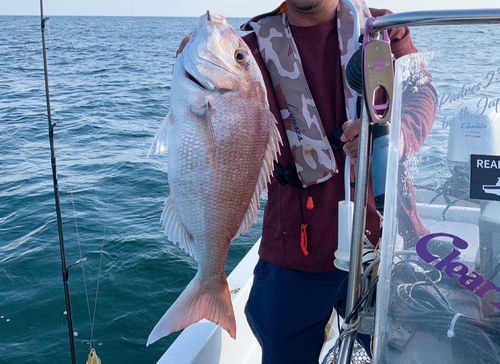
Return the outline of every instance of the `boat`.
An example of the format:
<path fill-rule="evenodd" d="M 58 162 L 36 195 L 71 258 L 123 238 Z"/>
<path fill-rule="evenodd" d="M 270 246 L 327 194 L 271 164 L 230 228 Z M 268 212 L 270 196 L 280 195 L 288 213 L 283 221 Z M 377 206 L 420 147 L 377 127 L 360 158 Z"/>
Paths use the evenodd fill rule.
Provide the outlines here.
<path fill-rule="evenodd" d="M 468 48 L 452 47 L 438 51 L 404 56 L 396 62 L 391 132 L 388 150 L 385 202 L 378 280 L 373 306 L 363 302 L 367 295 L 358 298 L 359 307 L 357 331 L 374 335 L 373 364 L 411 363 L 500 363 L 500 247 L 497 240 L 500 235 L 500 202 L 492 198 L 472 199 L 469 194 L 472 184 L 469 178 L 471 155 L 482 154 L 495 157 L 500 156 L 500 140 L 489 136 L 498 123 L 492 116 L 485 119 L 489 131 L 484 137 L 474 130 L 464 133 L 462 128 L 445 124 L 452 120 L 462 122 L 464 105 L 473 103 L 476 113 L 490 105 L 484 100 L 500 93 L 500 82 L 484 83 L 484 76 L 498 77 L 498 66 L 475 62 Z M 260 364 L 261 350 L 246 321 L 244 307 L 250 291 L 259 245 L 259 240 L 228 277 L 237 323 L 237 337 L 235 341 L 218 326 L 206 320 L 185 329 L 159 360 L 157 364 Z M 437 92 L 437 113 L 434 125 L 422 147 L 410 161 L 403 163 L 399 160 L 400 131 L 404 123 L 405 99 L 411 84 L 415 92 L 428 81 L 428 73 L 433 75 L 432 84 Z M 378 30 L 396 26 L 500 23 L 500 9 L 418 12 L 387 15 L 378 19 L 371 25 Z M 349 335 L 337 342 L 340 334 L 334 322 L 318 363 L 362 363 L 352 355 Z M 405 225 L 398 209 L 403 199 L 413 194 L 416 200 L 416 210 L 410 212 L 419 216 L 427 231 L 412 242 L 402 237 L 413 233 L 413 227 Z M 482 185 L 485 194 L 500 195 L 500 177 L 496 185 Z M 402 174 L 413 182 L 414 192 L 399 178 Z M 353 234 L 351 257 L 357 254 L 355 244 L 360 239 Z M 350 267 L 351 273 L 358 268 L 351 258 Z M 436 179 L 442 181 L 438 187 L 428 184 Z M 463 93 L 464 88 L 469 88 L 469 96 Z M 365 164 L 361 155 L 357 164 Z M 469 122 L 475 122 L 472 112 Z M 468 77 L 464 85 L 463 73 Z M 462 59 L 468 59 L 466 67 Z"/>
<path fill-rule="evenodd" d="M 489 194 L 493 194 L 499 196 L 500 196 L 500 177 L 499 177 L 497 182 L 496 185 L 483 185 L 482 188 L 485 193 Z"/>

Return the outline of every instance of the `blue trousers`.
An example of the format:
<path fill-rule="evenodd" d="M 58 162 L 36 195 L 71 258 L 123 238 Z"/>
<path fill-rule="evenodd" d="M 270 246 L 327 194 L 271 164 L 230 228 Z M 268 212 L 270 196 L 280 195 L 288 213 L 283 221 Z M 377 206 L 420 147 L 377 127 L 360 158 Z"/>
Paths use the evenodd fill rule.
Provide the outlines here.
<path fill-rule="evenodd" d="M 322 273 L 312 273 L 282 268 L 259 259 L 254 271 L 254 281 L 245 310 L 248 322 L 262 349 L 262 364 L 318 364 L 318 360 L 324 340 L 324 331 L 332 312 L 332 307 L 336 307 L 340 315 L 344 316 L 348 272 L 338 271 Z"/>

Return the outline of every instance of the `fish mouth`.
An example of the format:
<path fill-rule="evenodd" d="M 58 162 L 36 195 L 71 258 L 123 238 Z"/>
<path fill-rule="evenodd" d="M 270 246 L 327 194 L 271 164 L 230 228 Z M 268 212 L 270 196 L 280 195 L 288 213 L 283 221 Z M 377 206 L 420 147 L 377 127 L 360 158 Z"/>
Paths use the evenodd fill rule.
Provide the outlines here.
<path fill-rule="evenodd" d="M 226 89 L 219 89 L 217 83 L 213 81 L 209 78 L 205 78 L 197 69 L 196 67 L 188 62 L 184 62 L 184 71 L 185 77 L 198 86 L 202 89 L 206 91 L 212 92 L 216 90 L 219 92 L 226 92 L 230 90 Z M 229 70 L 224 67 L 213 62 L 207 59 L 203 59 L 203 62 L 207 68 L 208 67 L 212 68 L 214 71 L 223 72 L 223 74 L 232 74 Z"/>
<path fill-rule="evenodd" d="M 201 88 L 208 91 L 210 90 L 203 84 L 199 81 L 192 75 L 189 72 L 185 71 L 185 75 L 187 79 L 188 79 L 199 86 Z"/>
<path fill-rule="evenodd" d="M 183 57 L 182 62 L 182 67 L 184 71 L 184 76 L 193 83 L 205 91 L 214 91 L 215 86 L 210 80 L 205 78 L 202 73 L 198 69 L 198 67 L 203 67 L 202 64 L 204 60 L 200 60 L 196 53 L 192 49 L 196 50 L 197 46 L 196 45 L 193 49 L 191 45 L 188 50 L 188 53 Z M 184 52 L 180 54 L 182 56 Z"/>

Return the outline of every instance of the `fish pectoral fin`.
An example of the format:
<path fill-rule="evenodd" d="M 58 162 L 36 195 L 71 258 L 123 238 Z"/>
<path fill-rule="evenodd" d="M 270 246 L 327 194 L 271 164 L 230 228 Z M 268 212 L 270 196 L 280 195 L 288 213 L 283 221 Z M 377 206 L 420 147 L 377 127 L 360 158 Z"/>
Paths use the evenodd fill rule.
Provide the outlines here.
<path fill-rule="evenodd" d="M 211 97 L 207 96 L 199 102 L 203 101 L 203 107 L 197 107 L 191 106 L 191 110 L 193 114 L 197 116 L 203 128 L 207 143 L 206 144 L 207 151 L 207 155 L 210 156 L 210 160 L 215 170 L 217 168 L 216 161 L 216 143 L 214 130 L 213 125 L 211 118 L 212 108 L 211 101 Z"/>
<path fill-rule="evenodd" d="M 213 125 L 211 118 L 211 112 L 212 108 L 207 99 L 207 111 L 202 121 L 205 132 L 207 139 L 207 152 L 210 157 L 214 170 L 217 170 L 216 155 L 216 142 L 214 130 Z"/>
<path fill-rule="evenodd" d="M 179 245 L 179 247 L 186 251 L 189 254 L 194 257 L 194 243 L 191 234 L 187 231 L 178 214 L 176 210 L 171 195 L 165 202 L 163 211 L 160 220 L 162 224 L 165 234 L 170 241 Z"/>
<path fill-rule="evenodd" d="M 173 113 L 169 112 L 162 123 L 156 134 L 154 138 L 151 146 L 148 153 L 148 159 L 151 154 L 162 154 L 167 153 L 170 140 L 169 133 L 170 126 L 174 124 L 175 119 Z"/>
<path fill-rule="evenodd" d="M 236 339 L 236 323 L 232 304 L 230 291 L 226 280 L 213 280 L 209 282 L 205 282 L 199 279 L 199 275 L 197 274 L 178 298 L 156 325 L 150 334 L 147 341 L 146 347 L 163 337 L 187 327 L 192 324 L 196 323 L 203 319 L 209 320 L 217 324 L 221 325 L 223 329 L 227 331 L 232 338 Z"/>
<path fill-rule="evenodd" d="M 264 155 L 263 162 L 258 181 L 251 200 L 249 207 L 237 233 L 233 238 L 233 240 L 237 238 L 240 235 L 245 233 L 253 224 L 257 219 L 257 211 L 260 204 L 260 200 L 262 193 L 267 187 L 274 169 L 274 162 L 277 158 L 282 142 L 277 126 L 277 122 L 273 114 L 269 112 L 270 133 L 267 147 Z"/>

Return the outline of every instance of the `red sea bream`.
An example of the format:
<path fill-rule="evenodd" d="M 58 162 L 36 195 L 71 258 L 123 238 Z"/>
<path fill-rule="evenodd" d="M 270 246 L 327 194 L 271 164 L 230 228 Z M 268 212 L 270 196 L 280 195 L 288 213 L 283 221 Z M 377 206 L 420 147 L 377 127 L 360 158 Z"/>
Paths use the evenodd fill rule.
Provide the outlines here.
<path fill-rule="evenodd" d="M 148 338 L 147 345 L 171 333 L 182 329 L 204 318 L 219 324 L 235 339 L 236 324 L 224 268 L 230 243 L 241 234 L 246 232 L 256 219 L 260 196 L 267 185 L 281 143 L 275 119 L 269 110 L 265 86 L 259 68 L 248 47 L 222 16 L 208 13 L 201 16 L 189 41 L 175 63 L 172 81 L 170 111 L 153 141 L 152 152 L 167 154 L 170 194 L 166 201 L 161 219 L 166 236 L 193 256 L 198 263 L 198 272 L 176 301 L 159 321 Z"/>

